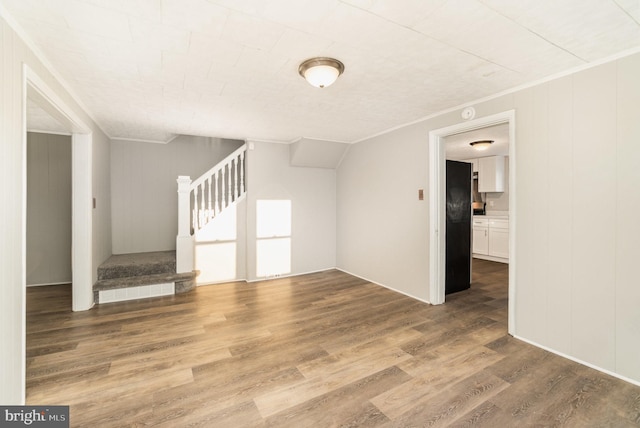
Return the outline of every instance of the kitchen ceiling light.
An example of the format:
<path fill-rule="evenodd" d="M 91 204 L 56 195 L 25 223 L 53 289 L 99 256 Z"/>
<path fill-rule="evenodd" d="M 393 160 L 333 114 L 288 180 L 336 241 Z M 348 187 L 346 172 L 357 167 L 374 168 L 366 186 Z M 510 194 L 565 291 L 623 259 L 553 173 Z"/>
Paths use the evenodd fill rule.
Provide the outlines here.
<path fill-rule="evenodd" d="M 474 141 L 469 144 L 475 149 L 481 151 L 487 150 L 491 145 L 494 141 L 492 140 L 482 140 L 478 141 Z"/>
<path fill-rule="evenodd" d="M 343 63 L 335 59 L 323 57 L 309 59 L 300 64 L 298 71 L 301 76 L 309 83 L 313 86 L 320 88 L 324 88 L 329 86 L 334 83 L 337 79 L 344 71 L 344 67 Z"/>

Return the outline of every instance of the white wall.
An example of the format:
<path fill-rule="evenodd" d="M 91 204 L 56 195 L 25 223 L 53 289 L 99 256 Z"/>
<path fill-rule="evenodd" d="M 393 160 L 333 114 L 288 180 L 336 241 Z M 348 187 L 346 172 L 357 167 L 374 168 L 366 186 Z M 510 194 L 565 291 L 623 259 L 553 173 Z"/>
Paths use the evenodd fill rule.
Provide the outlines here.
<path fill-rule="evenodd" d="M 93 188 L 96 199 L 104 201 L 93 213 L 93 253 L 91 257 L 93 274 L 95 279 L 97 266 L 110 255 L 111 247 L 109 177 L 108 139 L 8 24 L 3 16 L 0 20 L 0 106 L 0 193 L 4 199 L 0 211 L 0 222 L 2 229 L 0 244 L 0 333 L 3 343 L 0 349 L 0 377 L 2 384 L 0 391 L 0 404 L 19 404 L 24 402 L 25 368 L 24 348 L 25 344 L 26 226 L 26 138 L 24 130 L 25 119 L 23 63 L 28 65 L 59 97 L 83 121 L 91 127 L 93 139 Z"/>
<path fill-rule="evenodd" d="M 93 196 L 96 204 L 93 210 L 92 224 L 93 236 L 93 254 L 92 258 L 93 262 L 93 283 L 97 282 L 97 270 L 100 265 L 112 255 L 112 202 L 111 175 L 111 154 L 110 141 L 106 135 L 99 129 L 95 129 L 92 135 L 93 144 L 92 145 L 92 182 Z"/>
<path fill-rule="evenodd" d="M 247 155 L 247 279 L 252 280 L 258 279 L 256 272 L 256 204 L 258 200 L 290 200 L 292 213 L 291 248 L 291 274 L 298 274 L 334 268 L 336 264 L 336 174 L 334 169 L 295 167 L 289 165 L 289 145 L 260 142 L 250 142 L 250 149 Z"/>
<path fill-rule="evenodd" d="M 428 300 L 426 279 L 428 275 L 428 209 L 426 169 L 428 135 L 415 127 L 409 127 L 351 146 L 338 171 L 337 259 L 339 268 L 422 300 Z M 426 199 L 418 200 L 418 189 L 424 189 Z"/>
<path fill-rule="evenodd" d="M 37 133 L 28 133 L 27 138 L 27 257 L 26 261 L 27 273 L 27 285 L 70 283 L 72 279 L 71 260 L 71 236 L 72 232 L 71 221 L 72 186 L 71 179 L 71 137 L 66 135 L 56 135 Z"/>
<path fill-rule="evenodd" d="M 247 279 L 246 268 L 246 251 L 247 239 L 246 234 L 247 222 L 246 218 L 247 212 L 246 197 L 225 209 L 199 231 L 195 235 L 195 269 L 201 271 L 196 279 L 197 285 L 202 285 Z"/>
<path fill-rule="evenodd" d="M 637 285 L 637 261 L 640 257 L 638 213 L 640 209 L 640 124 L 637 107 L 640 101 L 640 53 L 475 105 L 478 118 L 512 109 L 516 109 L 516 269 L 516 335 L 525 339 L 640 383 L 640 289 Z M 351 148 L 338 171 L 338 267 L 415 297 L 428 300 L 428 216 L 426 204 L 416 201 L 417 188 L 427 188 L 428 131 L 461 122 L 460 111 L 454 111 L 362 142 Z"/>
<path fill-rule="evenodd" d="M 203 137 L 181 136 L 166 144 L 160 144 L 114 140 L 111 144 L 111 177 L 113 233 L 113 254 L 171 250 L 175 249 L 177 230 L 177 176 L 184 175 L 196 179 L 243 144 L 243 141 Z"/>

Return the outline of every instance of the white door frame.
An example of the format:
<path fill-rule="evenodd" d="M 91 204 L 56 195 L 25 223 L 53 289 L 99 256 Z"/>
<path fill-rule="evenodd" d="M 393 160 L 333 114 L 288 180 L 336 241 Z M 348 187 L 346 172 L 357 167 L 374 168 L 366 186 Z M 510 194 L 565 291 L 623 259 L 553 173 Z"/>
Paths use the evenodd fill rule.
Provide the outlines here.
<path fill-rule="evenodd" d="M 510 335 L 515 335 L 516 269 L 515 245 L 516 239 L 516 148 L 515 121 L 515 109 L 504 112 L 430 131 L 429 136 L 429 173 L 430 207 L 430 258 L 429 262 L 430 268 L 429 301 L 433 304 L 441 304 L 445 302 L 445 284 L 446 218 L 445 214 L 446 204 L 446 180 L 445 137 L 456 134 L 505 123 L 509 124 L 509 268 L 508 331 Z"/>
<path fill-rule="evenodd" d="M 26 63 L 23 68 L 23 95 L 24 121 L 23 150 L 26 165 L 26 136 L 27 132 L 26 115 L 27 95 L 48 113 L 69 130 L 72 136 L 72 307 L 73 311 L 89 310 L 93 305 L 92 240 L 92 138 L 91 129 Z M 22 232 L 26 235 L 26 210 L 23 221 L 25 230 Z M 26 284 L 23 284 L 23 293 L 26 293 Z M 26 167 L 23 175 L 26 181 Z"/>

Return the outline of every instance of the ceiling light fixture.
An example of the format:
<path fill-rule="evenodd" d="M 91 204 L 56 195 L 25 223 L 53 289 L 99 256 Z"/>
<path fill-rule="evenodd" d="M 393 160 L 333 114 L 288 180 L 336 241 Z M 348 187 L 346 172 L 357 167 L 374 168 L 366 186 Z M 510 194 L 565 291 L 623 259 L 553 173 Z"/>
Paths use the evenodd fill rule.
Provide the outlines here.
<path fill-rule="evenodd" d="M 334 83 L 337 79 L 344 71 L 344 64 L 336 59 L 324 57 L 318 57 L 309 59 L 301 63 L 298 70 L 299 74 L 311 85 L 320 88 L 324 88 L 329 86 Z"/>
<path fill-rule="evenodd" d="M 478 141 L 474 141 L 469 144 L 475 149 L 481 151 L 487 150 L 491 145 L 494 141 L 492 140 L 482 140 Z"/>

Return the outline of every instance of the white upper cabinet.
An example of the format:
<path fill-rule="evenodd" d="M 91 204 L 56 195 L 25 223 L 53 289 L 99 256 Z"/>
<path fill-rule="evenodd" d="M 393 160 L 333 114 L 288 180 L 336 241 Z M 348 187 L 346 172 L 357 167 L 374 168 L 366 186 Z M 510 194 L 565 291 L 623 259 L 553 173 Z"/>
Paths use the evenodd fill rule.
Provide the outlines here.
<path fill-rule="evenodd" d="M 505 188 L 505 164 L 506 160 L 504 156 L 492 156 L 490 157 L 478 158 L 478 192 L 504 192 Z"/>

